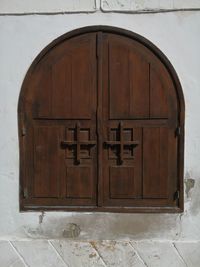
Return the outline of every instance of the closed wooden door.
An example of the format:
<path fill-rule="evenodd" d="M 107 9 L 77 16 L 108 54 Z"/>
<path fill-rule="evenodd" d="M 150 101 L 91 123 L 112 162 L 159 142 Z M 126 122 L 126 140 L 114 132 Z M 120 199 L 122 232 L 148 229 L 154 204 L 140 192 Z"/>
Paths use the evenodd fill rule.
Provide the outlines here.
<path fill-rule="evenodd" d="M 123 205 L 124 207 L 135 206 L 157 206 L 174 205 L 174 194 L 176 190 L 176 185 L 177 170 L 175 162 L 177 162 L 177 143 L 178 139 L 175 133 L 178 125 L 177 106 L 175 93 L 173 91 L 173 85 L 164 67 L 159 61 L 154 59 L 152 54 L 144 47 L 141 47 L 138 43 L 126 38 L 113 34 L 105 34 L 102 36 L 103 66 L 103 97 L 102 101 L 103 107 L 102 115 L 103 135 L 104 144 L 103 149 L 103 194 L 102 203 L 106 206 L 118 206 Z"/>
<path fill-rule="evenodd" d="M 41 63 L 35 71 L 35 81 L 34 85 L 35 97 L 33 94 L 32 116 L 27 134 L 27 142 L 32 142 L 33 146 L 29 153 L 31 165 L 29 171 L 32 179 L 26 181 L 29 194 L 27 200 L 37 205 L 57 206 L 61 205 L 74 206 L 96 206 L 97 188 L 97 144 L 96 117 L 97 96 L 96 81 L 96 34 L 86 34 L 86 35 L 74 38 L 53 49 L 48 56 Z"/>
<path fill-rule="evenodd" d="M 164 208 L 168 209 L 177 207 L 179 201 L 175 197 L 178 187 L 178 168 L 179 130 L 180 120 L 176 89 L 168 70 L 159 58 L 148 48 L 143 44 L 131 38 L 114 33 L 100 30 L 82 34 L 60 42 L 49 50 L 37 63 L 25 81 L 26 91 L 21 95 L 20 124 L 20 134 L 22 157 L 22 180 L 23 188 L 21 202 L 22 209 L 38 209 L 42 208 L 49 209 L 116 211 L 132 211 Z"/>

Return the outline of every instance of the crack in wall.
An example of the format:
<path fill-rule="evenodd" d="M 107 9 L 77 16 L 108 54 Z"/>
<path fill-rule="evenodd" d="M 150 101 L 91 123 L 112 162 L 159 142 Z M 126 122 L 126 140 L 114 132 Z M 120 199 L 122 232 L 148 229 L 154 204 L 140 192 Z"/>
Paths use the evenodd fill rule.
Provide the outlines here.
<path fill-rule="evenodd" d="M 42 224 L 45 214 L 45 212 L 43 210 L 39 216 L 39 224 Z"/>

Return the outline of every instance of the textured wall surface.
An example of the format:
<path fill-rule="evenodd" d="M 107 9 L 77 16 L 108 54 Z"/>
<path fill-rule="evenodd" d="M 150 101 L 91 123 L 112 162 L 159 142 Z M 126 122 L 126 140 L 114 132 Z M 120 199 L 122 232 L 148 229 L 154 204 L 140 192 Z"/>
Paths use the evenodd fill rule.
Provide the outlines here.
<path fill-rule="evenodd" d="M 56 0 L 58 1 L 50 0 L 42 0 L 44 1 L 36 0 L 0 0 L 0 14 L 8 14 L 41 13 L 57 13 L 90 12 L 94 12 L 100 10 L 106 12 L 127 12 L 131 13 L 136 12 L 148 12 L 162 10 L 168 11 L 171 10 L 178 10 L 182 9 L 187 10 L 193 9 L 196 10 L 200 9 L 200 0 Z"/>
<path fill-rule="evenodd" d="M 178 264 L 173 266 L 200 266 L 195 263 L 200 262 L 199 248 L 200 234 L 200 127 L 199 119 L 200 109 L 199 101 L 200 97 L 200 55 L 199 51 L 200 35 L 200 13 L 198 9 L 200 1 L 167 1 L 170 3 L 190 4 L 187 8 L 197 8 L 196 11 L 184 11 L 149 14 L 131 14 L 132 10 L 137 1 L 78 1 L 57 1 L 57 6 L 53 8 L 53 4 L 45 5 L 45 1 L 40 1 L 40 7 L 36 5 L 37 1 L 24 1 L 15 0 L 16 4 L 10 5 L 11 1 L 0 1 L 0 13 L 13 13 L 13 14 L 0 14 L 0 120 L 1 124 L 0 137 L 0 209 L 1 213 L 0 222 L 0 251 L 8 251 L 0 255 L 0 266 L 51 266 L 41 264 L 50 252 L 52 258 L 53 266 L 133 266 L 132 262 L 127 265 L 116 263 L 118 258 L 123 260 L 124 255 L 129 255 L 131 261 L 138 262 L 134 266 L 170 266 L 169 259 L 174 257 Z M 19 186 L 19 168 L 17 118 L 17 104 L 21 86 L 28 68 L 39 52 L 54 39 L 68 31 L 90 25 L 110 25 L 130 30 L 146 37 L 162 50 L 172 63 L 180 79 L 184 93 L 186 105 L 185 177 L 185 212 L 181 214 L 129 214 L 50 212 L 45 213 L 35 212 L 20 213 L 18 196 Z M 87 249 L 90 263 L 77 263 L 73 265 L 64 258 L 65 254 L 62 250 L 67 250 L 70 246 L 69 254 L 79 253 L 83 255 Z M 113 240 L 111 244 L 97 243 L 96 247 L 92 242 L 58 244 L 68 239 L 72 240 L 97 240 L 108 239 Z M 139 9 L 148 9 L 146 2 L 154 3 L 156 9 L 164 8 L 164 1 L 140 1 Z M 15 14 L 15 13 L 56 12 L 61 9 L 64 13 L 68 11 L 76 13 L 70 14 L 39 15 Z M 38 254 L 38 246 L 44 252 L 43 256 Z M 35 259 L 29 259 L 30 252 L 35 255 Z M 113 258 L 107 255 L 109 246 Z M 94 246 L 99 253 L 94 255 Z M 115 13 L 111 11 L 119 10 L 123 13 Z M 123 14 L 127 9 L 130 14 Z M 76 253 L 72 249 L 77 246 Z M 124 242 L 118 244 L 115 240 Z M 40 241 L 31 241 L 35 239 L 40 239 Z M 158 259 L 162 258 L 162 265 Z M 166 9 L 170 8 L 166 3 Z M 102 12 L 103 9 L 110 12 Z M 84 14 L 78 13 L 84 10 Z M 80 244 L 81 250 L 77 249 Z M 95 264 L 91 263 L 94 258 Z M 61 5 L 65 4 L 66 9 Z M 28 2 L 33 4 L 28 6 Z"/>
<path fill-rule="evenodd" d="M 0 12 L 1 14 L 6 13 L 22 13 L 20 14 L 27 13 L 40 13 L 69 12 L 92 12 L 96 10 L 96 4 L 95 0 L 41 0 L 14 0 L 10 1 L 6 0 L 1 0 L 0 3 Z"/>
<path fill-rule="evenodd" d="M 183 9 L 199 9 L 200 7 L 200 1 L 198 0 L 191 0 L 193 1 L 187 0 L 102 0 L 101 3 L 102 10 L 106 11 L 135 12 L 144 11 L 149 12 L 147 11 L 166 10 L 164 11 Z"/>

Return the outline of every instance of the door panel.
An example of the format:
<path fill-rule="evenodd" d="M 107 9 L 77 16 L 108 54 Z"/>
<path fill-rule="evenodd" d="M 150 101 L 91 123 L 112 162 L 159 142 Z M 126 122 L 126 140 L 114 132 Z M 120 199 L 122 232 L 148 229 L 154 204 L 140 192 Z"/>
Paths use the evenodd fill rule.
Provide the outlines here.
<path fill-rule="evenodd" d="M 125 118 L 129 116 L 130 114 L 130 101 L 129 103 L 130 95 L 130 91 L 129 68 L 129 51 L 126 46 L 121 46 L 114 44 L 111 43 L 109 46 L 109 82 L 109 109 L 110 119 L 121 118 Z M 116 86 L 121 89 L 120 90 L 116 90 Z"/>
<path fill-rule="evenodd" d="M 124 40 L 119 37 L 110 35 L 112 36 L 108 36 L 107 47 L 104 52 L 108 54 L 108 63 L 107 61 L 109 72 L 108 80 L 109 106 L 109 119 L 145 118 L 149 118 L 150 107 L 150 103 L 149 99 L 150 95 L 150 90 L 149 81 L 150 65 L 148 61 L 144 58 L 142 54 L 139 54 L 135 47 L 131 44 L 130 40 Z"/>
<path fill-rule="evenodd" d="M 155 127 L 149 128 L 145 127 L 143 130 L 143 198 L 168 198 L 169 195 L 168 190 L 168 132 L 168 128 Z"/>
<path fill-rule="evenodd" d="M 34 128 L 34 169 L 33 192 L 33 197 L 60 197 L 60 182 L 62 174 L 62 168 L 63 162 L 62 158 L 63 154 L 60 148 L 60 141 L 64 136 L 64 128 L 56 126 L 39 126 Z"/>
<path fill-rule="evenodd" d="M 109 198 L 112 199 L 118 198 L 116 199 L 123 198 L 131 198 L 135 197 L 136 193 L 135 190 L 136 190 L 135 186 L 134 167 L 130 166 L 122 167 L 114 166 L 110 166 L 109 169 L 109 185 L 110 193 Z"/>
<path fill-rule="evenodd" d="M 167 97 L 168 90 L 165 88 L 167 84 L 164 84 L 165 80 L 164 82 L 161 75 L 161 71 L 157 72 L 153 66 L 150 69 L 150 118 L 167 118 L 169 117 L 168 110 L 168 95 Z"/>
<path fill-rule="evenodd" d="M 134 199 L 140 199 L 142 196 L 142 182 L 141 178 L 142 172 L 142 128 L 138 127 L 134 127 L 131 122 L 124 122 L 122 127 L 122 122 L 118 123 L 113 121 L 109 123 L 109 127 L 105 131 L 105 135 L 107 138 L 104 144 L 103 159 L 104 196 L 104 205 L 117 205 L 120 199 L 122 205 L 132 205 Z M 132 199 L 132 202 L 127 203 L 127 199 Z"/>
<path fill-rule="evenodd" d="M 149 97 L 150 92 L 149 81 L 150 63 L 141 55 L 139 54 L 132 48 L 133 49 L 130 49 L 129 61 L 129 65 L 130 91 L 130 115 L 134 118 L 142 118 L 144 119 L 149 117 L 149 110 L 150 108 Z"/>
<path fill-rule="evenodd" d="M 96 124 L 91 121 L 70 121 L 65 129 L 65 140 L 62 141 L 62 146 L 65 150 L 65 154 L 66 172 L 65 170 L 66 175 L 65 180 L 63 183 L 62 194 L 66 199 L 66 203 L 69 205 L 78 205 L 81 200 L 81 205 L 96 205 L 97 191 L 96 192 L 97 184 L 97 145 Z"/>
<path fill-rule="evenodd" d="M 88 34 L 65 43 L 60 49 L 55 49 L 43 63 L 43 74 L 37 85 L 37 102 L 35 105 L 37 108 L 36 118 L 66 119 L 92 119 L 92 116 L 96 109 L 95 99 L 96 93 L 94 89 L 96 86 L 96 34 Z"/>
<path fill-rule="evenodd" d="M 82 199 L 86 198 L 91 199 L 93 196 L 94 190 L 92 173 L 91 166 L 75 167 L 67 167 L 66 184 L 66 197 L 69 198 L 75 198 Z"/>
<path fill-rule="evenodd" d="M 97 190 L 97 149 L 96 116 L 97 97 L 96 72 L 96 33 L 72 38 L 69 42 L 65 42 L 60 46 L 53 49 L 46 59 L 42 61 L 41 73 L 39 72 L 36 84 L 37 92 L 36 103 L 33 104 L 34 116 L 32 123 L 34 146 L 34 163 L 32 167 L 33 178 L 30 187 L 33 190 L 31 202 L 40 201 L 48 206 L 57 205 L 69 205 L 67 206 L 85 205 L 96 206 Z"/>
<path fill-rule="evenodd" d="M 176 180 L 177 174 L 174 162 L 177 162 L 177 151 L 173 153 L 176 149 L 177 145 L 177 140 L 175 133 L 178 118 L 168 111 L 176 108 L 176 104 L 171 94 L 171 86 L 165 69 L 160 62 L 154 59 L 154 56 L 144 48 L 126 38 L 122 38 L 113 34 L 103 34 L 103 65 L 104 67 L 102 76 L 103 82 L 103 100 L 102 104 L 103 108 L 103 141 L 104 145 L 103 154 L 103 205 L 108 206 L 115 206 L 122 205 L 127 207 L 132 206 L 150 205 L 154 206 L 165 205 L 174 206 L 173 196 L 176 189 Z"/>

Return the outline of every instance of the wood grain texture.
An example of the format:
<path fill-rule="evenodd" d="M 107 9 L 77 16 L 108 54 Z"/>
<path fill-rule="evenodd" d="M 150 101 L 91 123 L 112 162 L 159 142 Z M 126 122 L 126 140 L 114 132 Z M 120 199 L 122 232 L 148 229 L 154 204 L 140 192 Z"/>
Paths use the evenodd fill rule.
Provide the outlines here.
<path fill-rule="evenodd" d="M 164 55 L 152 44 L 141 36 L 123 30 L 107 27 L 89 27 L 72 32 L 61 37 L 45 49 L 36 59 L 28 72 L 22 87 L 19 103 L 20 175 L 21 190 L 20 195 L 21 209 L 52 210 L 56 209 L 71 210 L 120 211 L 125 212 L 180 212 L 183 208 L 183 156 L 184 134 L 184 101 L 181 87 L 174 69 Z M 174 201 L 174 194 L 176 190 L 180 190 L 180 198 Z M 177 126 L 181 129 L 180 136 L 175 134 Z"/>

